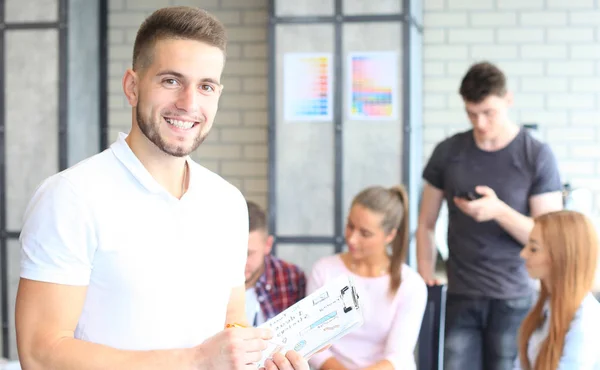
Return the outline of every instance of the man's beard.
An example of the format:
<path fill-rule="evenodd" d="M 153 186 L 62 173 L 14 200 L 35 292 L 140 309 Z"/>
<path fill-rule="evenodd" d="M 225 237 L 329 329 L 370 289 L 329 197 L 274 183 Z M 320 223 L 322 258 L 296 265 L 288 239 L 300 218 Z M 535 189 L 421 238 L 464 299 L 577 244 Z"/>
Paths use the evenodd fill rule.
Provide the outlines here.
<path fill-rule="evenodd" d="M 177 157 L 184 157 L 196 150 L 205 139 L 208 133 L 202 133 L 202 131 L 195 137 L 192 146 L 188 148 L 177 145 L 169 145 L 159 133 L 160 122 L 152 122 L 151 119 L 145 121 L 140 112 L 140 104 L 136 108 L 136 119 L 138 126 L 144 135 L 155 145 L 161 150 L 167 154 Z M 161 114 L 158 119 L 163 119 Z"/>
<path fill-rule="evenodd" d="M 251 285 L 254 286 L 264 271 L 264 263 L 259 267 L 251 274 L 249 278 L 245 280 L 245 284 L 248 288 L 250 284 Z"/>

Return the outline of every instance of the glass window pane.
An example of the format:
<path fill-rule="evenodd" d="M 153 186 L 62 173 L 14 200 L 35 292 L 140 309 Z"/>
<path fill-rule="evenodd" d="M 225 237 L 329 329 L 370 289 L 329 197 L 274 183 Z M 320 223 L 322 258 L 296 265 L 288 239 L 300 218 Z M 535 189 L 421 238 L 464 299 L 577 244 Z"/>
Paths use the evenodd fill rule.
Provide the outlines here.
<path fill-rule="evenodd" d="M 58 20 L 58 0 L 5 0 L 5 20 L 7 23 L 30 22 L 50 22 Z"/>
<path fill-rule="evenodd" d="M 367 0 L 369 1 L 361 0 L 343 0 L 343 11 L 345 15 L 364 15 L 383 14 L 387 15 L 392 14 L 399 14 L 402 10 L 402 0 Z"/>
<path fill-rule="evenodd" d="M 276 0 L 275 4 L 276 16 L 331 16 L 334 12 L 334 1 L 332 0 Z"/>
<path fill-rule="evenodd" d="M 373 185 L 391 186 L 401 183 L 402 157 L 402 28 L 401 22 L 389 23 L 377 23 L 345 24 L 343 28 L 344 36 L 343 54 L 345 75 L 343 83 L 345 92 L 344 111 L 343 142 L 344 149 L 343 168 L 344 199 L 342 213 L 346 217 L 350 203 L 354 196 L 365 187 Z"/>
<path fill-rule="evenodd" d="M 333 88 L 332 70 L 333 30 L 332 25 L 287 25 L 277 27 L 276 86 L 276 157 L 275 161 L 276 179 L 277 235 L 312 235 L 329 236 L 333 235 L 334 195 L 334 148 L 332 116 L 332 105 L 321 106 L 321 101 L 331 102 L 331 97 L 327 95 L 328 87 Z"/>
<path fill-rule="evenodd" d="M 299 266 L 305 273 L 307 277 L 316 261 L 323 257 L 335 254 L 335 248 L 333 245 L 323 244 L 284 244 L 278 243 L 276 246 L 276 256 L 287 262 L 293 263 Z"/>
<path fill-rule="evenodd" d="M 5 85 L 6 111 L 5 120 L 6 166 L 7 228 L 12 231 L 20 230 L 24 211 L 34 191 L 42 180 L 58 171 L 58 34 L 56 30 L 6 31 L 6 58 Z"/>

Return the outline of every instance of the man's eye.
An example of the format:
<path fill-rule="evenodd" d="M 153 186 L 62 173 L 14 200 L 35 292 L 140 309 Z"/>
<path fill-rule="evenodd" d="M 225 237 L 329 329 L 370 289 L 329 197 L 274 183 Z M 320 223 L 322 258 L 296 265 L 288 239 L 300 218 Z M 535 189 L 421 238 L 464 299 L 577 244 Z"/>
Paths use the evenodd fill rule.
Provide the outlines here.
<path fill-rule="evenodd" d="M 208 92 L 214 92 L 215 90 L 215 89 L 212 85 L 208 84 L 203 84 L 201 87 L 203 91 Z"/>
<path fill-rule="evenodd" d="M 176 86 L 178 83 L 176 79 L 170 78 L 168 79 L 163 80 L 163 83 L 170 86 Z"/>

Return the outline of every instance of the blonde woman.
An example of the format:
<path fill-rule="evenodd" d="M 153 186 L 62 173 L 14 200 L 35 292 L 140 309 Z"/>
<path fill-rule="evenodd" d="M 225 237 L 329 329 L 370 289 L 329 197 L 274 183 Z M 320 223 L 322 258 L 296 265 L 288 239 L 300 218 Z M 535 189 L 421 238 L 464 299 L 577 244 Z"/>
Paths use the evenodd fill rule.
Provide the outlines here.
<path fill-rule="evenodd" d="M 596 232 L 590 220 L 582 214 L 574 211 L 557 211 L 537 217 L 528 243 L 522 251 L 520 256 L 525 260 L 528 273 L 532 278 L 541 280 L 541 289 L 537 303 L 522 322 L 519 341 L 519 358 L 516 363 L 516 369 L 531 370 L 600 370 L 600 351 L 598 347 L 600 336 L 600 304 L 590 292 L 593 284 L 597 262 L 598 240 Z"/>
<path fill-rule="evenodd" d="M 328 349 L 313 356 L 309 362 L 315 370 L 416 370 L 414 351 L 418 338 L 427 300 L 427 286 L 417 272 L 407 265 L 405 261 L 409 243 L 408 214 L 408 196 L 403 186 L 388 188 L 374 186 L 365 189 L 355 196 L 350 208 L 345 229 L 345 238 L 348 252 L 325 257 L 315 263 L 307 283 L 307 290 L 309 294 L 341 274 L 352 276 L 359 292 L 363 308 L 364 324 L 337 341 Z"/>

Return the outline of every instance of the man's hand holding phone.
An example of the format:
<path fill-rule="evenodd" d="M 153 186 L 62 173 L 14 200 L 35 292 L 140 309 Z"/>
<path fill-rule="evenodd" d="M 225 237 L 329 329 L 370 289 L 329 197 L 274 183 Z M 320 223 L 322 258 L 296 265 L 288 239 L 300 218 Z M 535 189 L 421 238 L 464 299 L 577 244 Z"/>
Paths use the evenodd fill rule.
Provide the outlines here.
<path fill-rule="evenodd" d="M 502 201 L 497 196 L 493 189 L 486 186 L 476 186 L 473 192 L 461 193 L 454 197 L 454 202 L 461 211 L 479 222 L 489 221 L 495 219 L 502 205 Z"/>

